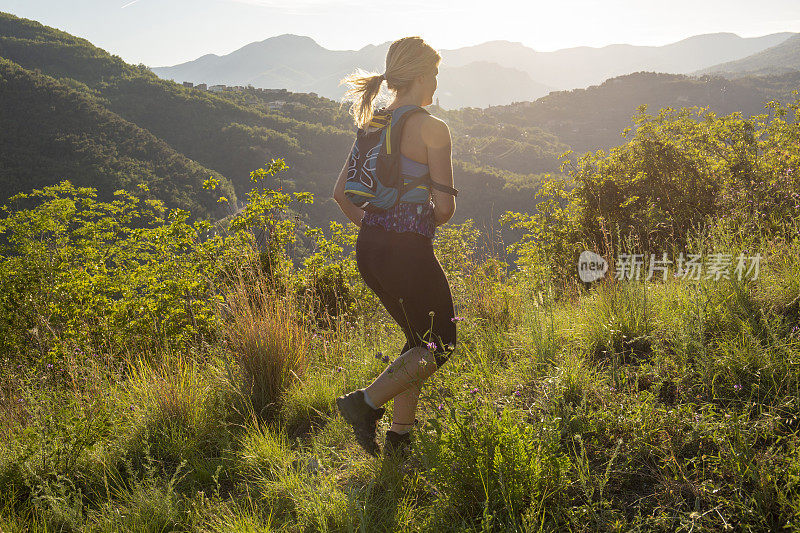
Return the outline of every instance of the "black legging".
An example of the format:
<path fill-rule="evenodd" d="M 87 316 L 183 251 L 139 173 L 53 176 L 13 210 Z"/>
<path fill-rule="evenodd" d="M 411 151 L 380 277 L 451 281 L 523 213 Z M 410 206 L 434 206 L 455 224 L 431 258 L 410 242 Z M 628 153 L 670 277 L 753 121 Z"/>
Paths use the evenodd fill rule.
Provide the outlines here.
<path fill-rule="evenodd" d="M 434 254 L 431 239 L 413 232 L 396 232 L 366 224 L 361 226 L 356 243 L 356 258 L 359 271 L 367 286 L 374 291 L 388 312 L 403 330 L 407 341 L 400 354 L 413 347 L 426 346 L 430 341 L 436 344 L 432 354 L 438 369 L 447 361 L 456 343 L 456 329 L 452 297 L 446 276 Z M 435 316 L 430 316 L 432 310 Z"/>

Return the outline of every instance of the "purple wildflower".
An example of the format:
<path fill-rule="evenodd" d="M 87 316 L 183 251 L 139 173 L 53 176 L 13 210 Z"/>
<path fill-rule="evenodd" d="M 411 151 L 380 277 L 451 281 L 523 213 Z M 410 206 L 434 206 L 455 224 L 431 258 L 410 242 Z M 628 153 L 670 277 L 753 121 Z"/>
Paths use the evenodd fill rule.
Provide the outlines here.
<path fill-rule="evenodd" d="M 339 366 L 338 366 L 336 370 L 337 372 L 341 372 L 343 369 L 343 367 Z"/>
<path fill-rule="evenodd" d="M 517 390 L 514 392 L 514 396 L 518 396 L 517 397 L 521 395 L 521 391 L 519 390 Z"/>
<path fill-rule="evenodd" d="M 451 322 L 456 322 L 464 320 L 464 317 L 458 316 L 454 316 L 456 317 L 451 318 Z"/>
<path fill-rule="evenodd" d="M 47 366 L 47 368 L 51 369 L 53 368 L 53 364 L 52 363 L 48 363 Z"/>
<path fill-rule="evenodd" d="M 378 359 L 381 359 L 383 357 L 383 353 L 381 352 L 377 352 L 375 356 L 377 360 Z"/>
<path fill-rule="evenodd" d="M 439 410 L 443 410 L 444 406 L 442 404 L 438 404 L 437 409 Z"/>
<path fill-rule="evenodd" d="M 470 391 L 472 395 L 473 394 L 476 394 L 478 392 L 478 388 L 476 388 L 478 387 L 474 388 Z"/>
<path fill-rule="evenodd" d="M 742 388 L 742 386 L 738 383 L 733 386 L 733 387 L 736 391 L 740 391 Z"/>
<path fill-rule="evenodd" d="M 390 356 L 387 355 L 383 356 L 382 360 L 384 363 L 388 363 L 390 358 L 388 357 Z"/>
<path fill-rule="evenodd" d="M 432 351 L 436 350 L 436 346 L 435 342 L 430 342 L 426 345 L 428 349 Z"/>

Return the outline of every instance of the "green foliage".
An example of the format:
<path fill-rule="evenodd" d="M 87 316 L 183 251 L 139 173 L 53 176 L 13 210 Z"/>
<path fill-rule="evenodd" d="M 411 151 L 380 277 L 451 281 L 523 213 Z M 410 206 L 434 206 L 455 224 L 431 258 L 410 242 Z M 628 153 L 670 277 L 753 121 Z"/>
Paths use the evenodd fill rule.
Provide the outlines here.
<path fill-rule="evenodd" d="M 326 185 L 322 172 L 348 135 L 336 113 L 314 115 L 318 99 L 296 96 L 299 106 L 273 113 L 264 94 L 210 95 L 184 89 L 134 67 L 128 72 L 67 83 L 82 99 L 96 91 L 107 105 L 185 150 L 239 168 L 264 158 L 263 146 L 304 152 L 298 162 L 274 158 L 251 173 L 247 206 L 216 224 L 191 221 L 191 212 L 172 206 L 150 181 L 109 197 L 67 181 L 20 195 L 1 211 L 0 283 L 0 529 L 78 531 L 253 531 L 279 529 L 308 531 L 403 530 L 434 531 L 763 531 L 795 528 L 799 517 L 800 325 L 798 321 L 797 126 L 778 105 L 772 122 L 706 115 L 696 124 L 686 113 L 637 118 L 637 136 L 618 151 L 585 155 L 566 179 L 548 180 L 534 199 L 541 176 L 525 174 L 526 150 L 546 169 L 559 142 L 500 110 L 456 112 L 471 140 L 456 143 L 459 150 L 482 153 L 455 167 L 465 178 L 461 206 L 477 210 L 511 199 L 504 223 L 523 235 L 511 248 L 520 270 L 512 276 L 504 259 L 481 242 L 479 217 L 439 228 L 435 251 L 452 285 L 459 322 L 459 350 L 423 390 L 411 461 L 402 467 L 363 455 L 334 407 L 336 395 L 364 384 L 404 340 L 360 280 L 354 259 L 355 226 L 332 222 L 315 229 L 303 210 Z M 614 254 L 637 247 L 682 246 L 699 251 L 727 249 L 765 255 L 761 280 L 598 284 L 576 301 L 562 301 L 582 248 Z M 237 205 L 222 176 L 205 171 L 188 186 L 213 206 Z M 9 51 L 12 38 L 67 43 L 73 58 L 80 43 L 54 31 L 18 26 L 0 41 Z M 304 194 L 293 189 L 311 181 L 321 188 Z M 86 65 L 115 65 L 96 54 Z M 521 213 L 535 200 L 541 202 L 534 214 Z M 237 153 L 220 138 L 241 143 Z"/>
<path fill-rule="evenodd" d="M 361 316 L 366 306 L 375 299 L 374 294 L 361 282 L 355 259 L 355 245 L 358 231 L 354 224 L 342 225 L 336 222 L 330 222 L 330 239 L 318 228 L 307 228 L 304 235 L 314 241 L 315 245 L 311 253 L 303 259 L 303 269 L 298 271 L 294 279 L 294 285 L 300 301 L 304 303 L 308 314 L 316 318 L 321 325 L 330 325 L 332 319 L 342 316 Z"/>
<path fill-rule="evenodd" d="M 580 335 L 586 352 L 599 359 L 613 360 L 616 364 L 621 360 L 628 362 L 644 359 L 651 353 L 655 321 L 653 316 L 652 303 L 648 301 L 647 282 L 619 282 L 616 286 L 599 286 L 588 299 L 582 315 Z"/>
<path fill-rule="evenodd" d="M 153 364 L 140 359 L 131 361 L 123 391 L 119 395 L 118 410 L 129 413 L 130 434 L 128 455 L 141 464 L 148 459 L 144 452 L 157 461 L 165 472 L 175 472 L 182 463 L 191 469 L 194 479 L 201 483 L 208 483 L 219 466 L 223 450 L 229 448 L 231 441 L 226 423 L 227 413 L 233 393 L 214 367 L 201 367 L 198 362 L 173 356 L 158 364 Z"/>
<path fill-rule="evenodd" d="M 434 239 L 435 253 L 446 275 L 455 299 L 464 301 L 468 285 L 469 278 L 475 268 L 478 240 L 481 233 L 475 228 L 474 221 L 468 220 L 461 224 L 449 224 L 438 228 Z"/>
<path fill-rule="evenodd" d="M 235 233 L 249 232 L 253 233 L 266 261 L 266 267 L 270 275 L 274 280 L 287 278 L 291 269 L 291 260 L 288 256 L 288 247 L 296 242 L 297 217 L 286 216 L 289 206 L 289 202 L 293 199 L 300 203 L 313 203 L 313 195 L 306 192 L 284 193 L 282 188 L 278 190 L 263 188 L 262 181 L 288 168 L 282 159 L 272 159 L 266 167 L 257 169 L 251 173 L 251 181 L 256 184 L 247 195 L 248 203 L 229 220 L 228 230 Z"/>
<path fill-rule="evenodd" d="M 509 211 L 500 219 L 502 223 L 527 233 L 509 248 L 519 255 L 519 268 L 539 283 L 548 280 L 563 286 L 572 279 L 579 252 L 594 249 L 613 263 L 620 253 L 676 253 L 691 246 L 693 236 L 717 224 L 738 228 L 746 235 L 752 235 L 751 244 L 760 245 L 768 235 L 786 241 L 796 234 L 800 215 L 800 182 L 797 177 L 797 146 L 800 139 L 800 120 L 786 121 L 783 117 L 792 109 L 797 116 L 800 99 L 785 107 L 774 101 L 766 105 L 775 111 L 771 121 L 765 123 L 766 114 L 743 119 L 739 112 L 722 118 L 701 108 L 695 121 L 691 116 L 691 109 L 663 109 L 654 117 L 644 113 L 646 106 L 639 106 L 641 114 L 635 117 L 636 135 L 631 141 L 607 155 L 601 150 L 583 155 L 570 173 L 571 183 L 552 181 L 541 187 L 536 195 L 542 198 L 534 215 Z"/>
<path fill-rule="evenodd" d="M 5 241 L 0 266 L 0 327 L 6 356 L 32 354 L 32 348 L 43 357 L 65 342 L 87 343 L 113 353 L 125 345 L 149 346 L 156 340 L 164 340 L 174 346 L 192 339 L 213 337 L 217 323 L 213 308 L 216 297 L 208 281 L 224 241 L 219 237 L 203 238 L 210 225 L 202 222 L 188 223 L 188 212 L 175 210 L 166 215 L 163 203 L 156 200 L 144 200 L 125 191 L 117 191 L 113 202 L 98 202 L 96 190 L 63 183 L 15 196 L 26 208 L 14 209 L 4 206 L 0 229 Z"/>
<path fill-rule="evenodd" d="M 310 334 L 305 318 L 290 292 L 274 292 L 269 283 L 256 278 L 254 284 L 245 277 L 235 285 L 226 297 L 224 333 L 226 342 L 236 361 L 236 373 L 234 381 L 240 384 L 240 394 L 248 400 L 243 409 L 252 409 L 256 416 L 271 419 L 278 413 L 284 392 L 305 373 L 310 353 Z"/>
<path fill-rule="evenodd" d="M 544 184 L 536 193 L 536 198 L 543 199 L 535 206 L 538 212 L 534 214 L 507 211 L 500 218 L 501 224 L 512 229 L 520 229 L 525 232 L 518 241 L 509 245 L 509 251 L 516 255 L 517 277 L 522 279 L 530 290 L 536 292 L 544 290 L 553 282 L 562 282 L 573 274 L 579 253 L 586 247 L 582 240 L 577 218 L 580 211 L 578 202 L 574 195 L 574 191 L 565 180 L 554 180 Z"/>

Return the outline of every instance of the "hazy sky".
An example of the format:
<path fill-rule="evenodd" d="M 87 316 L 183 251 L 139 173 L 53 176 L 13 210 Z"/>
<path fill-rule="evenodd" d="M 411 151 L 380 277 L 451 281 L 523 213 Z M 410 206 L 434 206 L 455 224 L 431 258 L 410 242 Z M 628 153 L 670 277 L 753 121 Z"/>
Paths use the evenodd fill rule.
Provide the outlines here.
<path fill-rule="evenodd" d="M 83 38 L 131 63 L 143 63 L 151 67 L 173 65 L 210 53 L 224 55 L 252 42 L 287 33 L 309 36 L 328 49 L 358 49 L 368 44 L 377 44 L 408 35 L 420 35 L 437 49 L 455 48 L 497 39 L 520 42 L 538 51 L 549 51 L 576 46 L 601 47 L 610 44 L 663 45 L 702 33 L 731 32 L 746 38 L 784 31 L 800 32 L 800 0 L 675 0 L 667 1 L 629 0 L 551 0 L 545 3 L 532 0 L 415 0 L 362 2 L 339 0 L 0 0 L 0 11 L 35 20 Z"/>

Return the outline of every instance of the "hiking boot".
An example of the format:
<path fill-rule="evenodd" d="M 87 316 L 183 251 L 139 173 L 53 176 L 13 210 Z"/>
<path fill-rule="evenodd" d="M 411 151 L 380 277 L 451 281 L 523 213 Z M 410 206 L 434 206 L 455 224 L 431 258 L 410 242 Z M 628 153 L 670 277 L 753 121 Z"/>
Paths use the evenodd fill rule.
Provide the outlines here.
<path fill-rule="evenodd" d="M 410 455 L 411 449 L 411 431 L 401 434 L 388 430 L 385 436 L 384 455 L 392 455 L 400 458 L 404 460 Z"/>
<path fill-rule="evenodd" d="M 377 424 L 385 411 L 384 407 L 374 409 L 368 405 L 364 399 L 364 392 L 362 388 L 347 394 L 336 398 L 337 407 L 345 420 L 353 427 L 356 439 L 359 444 L 366 452 L 375 457 L 380 456 L 380 447 L 376 439 Z"/>

